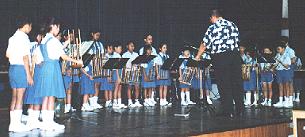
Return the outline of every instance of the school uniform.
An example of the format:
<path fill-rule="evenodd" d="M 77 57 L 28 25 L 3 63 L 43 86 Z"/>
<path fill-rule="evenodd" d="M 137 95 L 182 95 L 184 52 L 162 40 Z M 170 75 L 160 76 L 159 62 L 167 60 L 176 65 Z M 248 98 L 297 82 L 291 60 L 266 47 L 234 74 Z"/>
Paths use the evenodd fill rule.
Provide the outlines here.
<path fill-rule="evenodd" d="M 40 75 L 40 71 L 42 66 L 43 58 L 41 52 L 40 46 L 41 44 L 36 43 L 38 42 L 32 42 L 31 51 L 31 56 L 35 56 L 35 62 L 32 62 L 29 64 L 34 65 L 35 65 L 34 72 L 34 74 L 33 79 L 34 83 L 38 82 L 38 78 Z M 27 87 L 26 91 L 24 95 L 24 104 L 29 104 L 38 105 L 42 104 L 42 98 L 40 97 L 36 97 L 34 96 L 35 92 L 35 86 L 33 85 L 28 87 Z"/>
<path fill-rule="evenodd" d="M 12 37 L 9 38 L 8 48 L 7 49 L 6 53 L 10 55 L 9 60 L 10 64 L 9 71 L 9 79 L 11 88 L 27 88 L 28 84 L 27 83 L 27 77 L 26 72 L 24 67 L 23 56 L 30 56 L 30 43 L 29 38 L 27 34 L 21 31 L 17 30 Z"/>
<path fill-rule="evenodd" d="M 277 64 L 278 64 L 276 68 L 276 77 L 277 83 L 282 84 L 288 82 L 292 81 L 291 80 L 291 76 L 290 67 L 286 68 L 280 63 L 279 64 L 277 60 L 276 63 Z M 285 53 L 282 55 L 278 53 L 275 58 L 279 60 L 284 64 L 291 65 L 291 60 L 288 54 L 285 54 Z"/>
<path fill-rule="evenodd" d="M 115 82 L 119 79 L 121 72 L 122 74 L 122 69 L 118 69 L 114 69 L 112 75 L 112 81 Z M 120 54 L 115 52 L 114 51 L 112 58 L 122 58 Z M 117 70 L 118 70 L 118 74 L 120 75 L 117 75 Z"/>
<path fill-rule="evenodd" d="M 155 61 L 154 59 L 156 65 L 162 66 L 164 64 L 165 60 L 169 58 L 169 57 L 168 55 L 161 52 L 160 52 L 155 59 Z M 159 86 L 170 86 L 171 84 L 170 76 L 168 79 L 156 80 L 156 85 Z M 170 74 L 169 70 L 166 70 L 160 69 L 161 71 L 165 71 L 165 74 L 166 72 L 169 77 L 170 75 Z"/>
<path fill-rule="evenodd" d="M 186 65 L 188 60 L 186 58 L 182 63 L 180 67 L 181 71 L 182 71 L 182 75 L 183 75 L 183 73 L 187 67 Z M 185 83 L 180 83 L 179 87 L 180 85 L 180 88 L 190 88 L 190 85 L 184 84 Z M 179 58 L 183 58 L 183 56 L 179 56 Z M 183 76 L 181 76 L 181 77 L 182 77 Z"/>
<path fill-rule="evenodd" d="M 92 80 L 82 72 L 80 80 L 80 84 L 81 88 L 80 89 L 80 93 L 81 95 L 90 94 L 95 94 L 94 81 L 95 80 Z M 83 71 L 86 71 L 87 74 L 91 76 L 92 76 L 92 63 L 91 63 L 83 69 L 85 70 Z"/>
<path fill-rule="evenodd" d="M 43 57 L 44 61 L 41 69 L 41 73 L 38 79 L 38 81 L 35 85 L 35 96 L 38 97 L 44 97 L 53 96 L 57 98 L 63 98 L 67 95 L 65 95 L 65 91 L 63 79 L 61 74 L 61 70 L 59 62 L 59 58 L 66 53 L 64 51 L 62 48 L 62 45 L 59 40 L 55 38 L 52 34 L 49 33 L 43 38 L 42 43 L 41 50 Z"/>
<path fill-rule="evenodd" d="M 272 69 L 271 68 L 272 63 L 260 63 L 260 67 L 262 71 L 261 71 L 260 75 L 260 79 L 261 83 L 272 83 L 274 79 L 274 78 L 273 74 L 271 70 L 268 70 L 264 71 L 264 68 L 268 68 Z"/>
<path fill-rule="evenodd" d="M 135 52 L 130 52 L 129 51 L 125 52 L 122 56 L 124 58 L 129 58 L 128 63 L 127 61 L 126 68 L 127 70 L 131 70 L 132 68 L 132 61 L 134 61 L 139 55 L 139 54 Z M 130 85 L 134 85 L 136 83 L 127 83 Z"/>
<path fill-rule="evenodd" d="M 102 77 L 100 83 L 101 83 L 100 90 L 109 91 L 113 91 L 114 89 L 114 84 L 110 81 L 108 77 Z M 107 53 L 106 53 L 105 57 L 108 58 L 113 58 L 113 55 L 111 55 Z M 101 70 L 104 71 L 106 70 Z"/>
<path fill-rule="evenodd" d="M 252 91 L 256 89 L 256 71 L 254 67 L 251 67 L 250 78 L 250 80 L 244 80 L 243 83 L 243 87 L 245 92 L 250 91 Z M 248 55 L 245 55 L 245 54 L 241 56 L 244 63 L 244 64 L 253 65 L 257 63 L 253 60 L 253 58 Z"/>
<path fill-rule="evenodd" d="M 284 55 L 285 53 L 290 59 L 295 58 L 296 58 L 295 51 L 288 45 L 285 49 Z M 294 72 L 296 68 L 296 64 L 291 64 L 290 66 L 289 73 L 290 81 L 292 81 L 294 77 Z"/>
<path fill-rule="evenodd" d="M 142 76 L 142 82 L 141 86 L 144 88 L 154 88 L 156 87 L 155 76 L 154 71 L 152 72 L 153 74 L 151 81 L 147 82 L 144 80 L 144 73 Z M 147 77 L 149 74 L 149 70 L 153 69 L 154 65 L 154 60 L 151 60 L 150 62 L 146 64 L 142 64 L 142 66 Z"/>

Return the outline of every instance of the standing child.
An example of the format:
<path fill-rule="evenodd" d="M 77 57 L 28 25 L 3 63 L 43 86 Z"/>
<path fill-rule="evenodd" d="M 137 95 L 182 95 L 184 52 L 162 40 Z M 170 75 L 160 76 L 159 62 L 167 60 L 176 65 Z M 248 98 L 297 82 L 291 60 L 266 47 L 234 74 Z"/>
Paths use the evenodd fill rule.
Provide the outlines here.
<path fill-rule="evenodd" d="M 116 108 L 126 108 L 128 107 L 123 104 L 122 105 L 121 91 L 122 89 L 121 80 L 122 82 L 121 78 L 120 73 L 121 75 L 122 69 L 115 69 L 114 71 L 113 69 L 113 74 L 112 81 L 113 81 L 115 85 L 114 88 L 115 86 L 114 93 L 114 102 L 113 107 Z M 122 47 L 119 43 L 118 45 L 115 45 L 114 50 L 115 48 L 115 52 L 113 54 L 113 58 L 121 58 Z"/>
<path fill-rule="evenodd" d="M 139 90 L 139 83 L 128 83 L 128 89 L 127 93 L 128 99 L 128 107 L 140 107 L 142 106 L 139 101 L 139 95 L 140 91 Z M 129 58 L 128 63 L 127 61 L 126 68 L 127 70 L 131 70 L 133 66 L 132 65 L 132 61 L 133 61 L 139 56 L 138 53 L 134 52 L 135 47 L 133 42 L 128 42 L 127 45 L 128 52 L 127 50 L 122 56 L 124 58 Z M 131 93 L 132 86 L 134 86 L 135 92 L 135 103 L 132 102 L 132 91 Z M 133 73 L 132 75 L 134 75 Z"/>
<path fill-rule="evenodd" d="M 246 49 L 245 47 L 241 45 L 239 49 L 240 53 L 242 59 L 244 64 L 249 66 L 246 67 L 250 67 L 250 79 L 246 80 L 244 80 L 243 85 L 244 85 L 244 89 L 246 96 L 245 103 L 244 101 L 245 106 L 250 106 L 252 104 L 251 101 L 251 92 L 253 93 L 254 101 L 253 100 L 253 105 L 257 105 L 258 95 L 257 97 L 256 90 L 256 69 L 255 71 L 256 61 L 248 54 L 250 53 L 245 51 Z"/>
<path fill-rule="evenodd" d="M 293 107 L 293 99 L 291 94 L 291 98 L 288 97 L 290 92 L 289 93 L 290 86 L 289 88 L 290 76 L 290 70 L 291 60 L 288 54 L 285 54 L 285 47 L 287 47 L 283 44 L 279 44 L 279 45 L 277 48 L 277 52 L 278 52 L 275 58 L 276 60 L 275 68 L 276 70 L 276 76 L 277 82 L 279 86 L 279 102 L 278 102 L 273 106 L 279 108 L 284 107 L 289 108 Z M 285 97 L 285 101 L 283 103 L 283 97 Z"/>
<path fill-rule="evenodd" d="M 95 30 L 91 31 L 92 42 L 93 41 L 94 41 L 94 45 L 92 49 L 88 52 L 91 54 L 95 54 L 99 53 L 100 55 L 104 54 L 104 48 L 102 42 L 100 42 L 101 36 L 101 32 L 98 30 Z M 96 78 L 98 79 L 94 79 L 95 93 L 94 95 L 89 98 L 90 103 L 91 103 L 90 105 L 95 109 L 101 109 L 102 107 L 99 103 L 98 105 L 98 100 L 101 80 L 101 78 Z"/>
<path fill-rule="evenodd" d="M 294 78 L 294 88 L 295 92 L 294 99 L 295 102 L 300 102 L 300 92 L 305 89 L 303 87 L 304 79 L 305 78 L 295 77 Z M 301 70 L 302 68 L 302 63 L 301 58 L 297 57 L 296 62 L 296 70 Z"/>
<path fill-rule="evenodd" d="M 264 97 L 264 101 L 261 104 L 261 105 L 266 106 L 272 106 L 272 97 L 273 93 L 272 90 L 273 76 L 273 72 L 272 67 L 271 69 L 273 63 L 260 63 L 261 73 L 260 72 L 261 79 L 262 89 Z M 270 48 L 264 48 L 263 52 L 264 54 L 265 61 L 269 61 L 265 59 L 272 56 L 272 50 L 271 52 Z"/>
<path fill-rule="evenodd" d="M 181 105 L 184 106 L 195 104 L 197 103 L 192 102 L 190 99 L 190 85 L 188 85 L 184 83 L 180 83 L 181 93 Z M 179 72 L 179 81 L 182 81 L 183 71 L 188 67 L 186 66 L 189 58 L 191 58 L 190 51 L 188 50 L 184 50 L 182 56 L 179 56 L 179 58 L 183 58 L 185 59 L 180 67 Z"/>
<path fill-rule="evenodd" d="M 95 108 L 90 105 L 89 104 L 89 98 L 90 94 L 94 94 L 95 93 L 94 86 L 94 80 L 92 74 L 92 60 L 85 68 L 81 68 L 82 76 L 81 74 L 80 85 L 80 94 L 83 95 L 83 104 L 81 110 L 84 111 L 93 111 L 94 109 Z"/>
<path fill-rule="evenodd" d="M 153 88 L 155 88 L 156 87 L 155 82 L 154 72 L 155 74 L 154 67 L 154 61 L 152 60 L 146 64 L 142 64 L 143 69 L 142 82 L 142 86 L 144 89 L 144 106 L 155 106 L 155 104 L 152 99 L 152 94 Z M 145 46 L 144 49 L 144 55 L 146 55 L 148 56 L 152 54 L 152 47 L 150 46 Z"/>
<path fill-rule="evenodd" d="M 171 83 L 169 76 L 170 76 L 169 71 L 170 70 L 157 69 L 156 67 L 156 74 L 157 78 L 156 85 L 159 86 L 160 105 L 160 106 L 164 106 L 169 105 L 171 104 L 165 99 L 167 99 L 167 95 L 168 87 L 169 85 L 170 87 Z M 155 62 L 156 66 L 162 67 L 161 66 L 164 64 L 165 60 L 169 58 L 170 57 L 166 54 L 167 50 L 167 45 L 165 44 L 161 44 L 159 47 L 160 52 L 159 53 L 156 58 Z M 169 77 L 166 79 L 161 79 L 160 75 L 161 73 L 162 70 L 162 73 L 167 75 Z"/>
<path fill-rule="evenodd" d="M 42 114 L 42 120 L 41 129 L 46 130 L 62 130 L 66 126 L 58 124 L 54 121 L 54 108 L 55 98 L 65 98 L 65 92 L 62 75 L 61 74 L 61 70 L 59 62 L 59 58 L 62 58 L 64 60 L 70 61 L 75 63 L 82 64 L 82 61 L 75 60 L 71 58 L 66 55 L 59 40 L 55 37 L 59 33 L 60 27 L 60 23 L 54 18 L 49 18 L 44 27 L 44 28 L 47 33 L 43 39 L 41 43 L 42 43 L 41 50 L 43 57 L 44 61 L 41 70 L 40 75 L 36 84 L 35 85 L 35 97 L 42 97 L 43 99 L 41 114 Z"/>
<path fill-rule="evenodd" d="M 34 97 L 35 90 L 33 85 L 27 88 L 24 97 L 24 104 L 25 104 L 29 105 L 28 110 L 28 115 L 29 117 L 26 124 L 30 129 L 40 128 L 40 124 L 41 124 L 39 120 L 40 109 L 42 102 L 42 98 L 36 97 Z M 36 38 L 36 42 L 32 42 L 31 53 L 31 72 L 34 78 L 34 82 L 37 82 L 38 78 L 40 74 L 40 71 L 43 60 L 43 58 L 40 51 L 40 44 L 43 37 L 43 35 L 41 34 L 37 34 Z"/>
<path fill-rule="evenodd" d="M 30 73 L 29 63 L 30 49 L 30 41 L 27 34 L 29 34 L 32 28 L 32 24 L 30 20 L 26 17 L 22 17 L 18 19 L 17 24 L 18 29 L 13 36 L 9 38 L 8 47 L 6 52 L 6 56 L 9 60 L 10 64 L 9 71 L 9 77 L 10 85 L 12 89 L 12 98 L 10 108 L 10 120 L 9 131 L 18 132 L 27 131 L 31 129 L 27 127 L 21 123 L 22 110 L 23 100 L 24 93 L 27 87 L 33 85 L 33 81 L 32 77 Z"/>
<path fill-rule="evenodd" d="M 106 99 L 105 107 L 112 107 L 112 95 L 113 97 L 112 93 L 114 89 L 114 86 L 112 82 L 111 81 L 111 76 L 103 75 L 102 74 L 101 83 L 100 90 L 103 90 L 104 91 L 105 101 Z M 106 60 L 110 59 L 108 58 L 113 58 L 113 46 L 111 45 L 107 45 L 106 48 L 107 52 L 105 56 Z M 105 74 L 107 72 L 111 72 L 111 70 L 107 69 L 102 69 L 102 73 Z"/>

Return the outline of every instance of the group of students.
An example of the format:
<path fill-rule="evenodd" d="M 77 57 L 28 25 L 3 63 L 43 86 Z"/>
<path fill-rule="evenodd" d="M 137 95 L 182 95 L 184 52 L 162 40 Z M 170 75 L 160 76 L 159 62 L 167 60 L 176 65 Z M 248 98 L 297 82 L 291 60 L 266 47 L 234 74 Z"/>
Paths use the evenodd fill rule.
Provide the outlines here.
<path fill-rule="evenodd" d="M 32 31 L 32 22 L 26 17 L 20 17 L 17 24 L 18 28 L 14 35 L 9 40 L 6 56 L 9 60 L 10 65 L 9 70 L 9 80 L 12 91 L 12 98 L 10 110 L 10 120 L 9 131 L 18 132 L 28 131 L 37 128 L 48 131 L 60 130 L 65 129 L 65 126 L 54 122 L 55 99 L 65 99 L 65 113 L 76 110 L 71 107 L 73 83 L 79 83 L 79 92 L 83 97 L 81 111 L 90 111 L 102 108 L 103 106 L 98 103 L 99 91 L 104 91 L 104 96 L 106 101 L 105 107 L 111 107 L 120 109 L 127 107 L 122 102 L 122 83 L 121 73 L 122 69 L 111 69 L 112 77 L 108 77 L 94 78 L 92 72 L 92 60 L 88 65 L 78 69 L 72 69 L 72 63 L 79 64 L 83 64 L 82 60 L 77 60 L 71 56 L 72 49 L 76 45 L 73 34 L 66 31 L 60 32 L 60 22 L 55 18 L 48 18 L 36 36 L 36 42 L 30 42 L 28 34 Z M 89 54 L 95 54 L 98 52 L 104 54 L 107 59 L 112 58 L 129 58 L 125 69 L 132 69 L 133 66 L 132 61 L 140 55 L 153 55 L 156 57 L 145 64 L 141 64 L 141 68 L 142 78 L 140 83 L 128 83 L 127 86 L 128 107 L 142 107 L 140 100 L 140 88 L 144 89 L 143 96 L 144 101 L 143 106 L 154 106 L 157 104 L 154 98 L 157 86 L 159 88 L 160 106 L 169 106 L 172 104 L 167 101 L 167 93 L 171 82 L 171 78 L 165 79 L 161 79 L 155 67 L 158 65 L 162 66 L 165 60 L 169 58 L 167 54 L 167 44 L 160 44 L 159 49 L 159 54 L 152 44 L 153 40 L 152 35 L 148 34 L 144 39 L 145 45 L 139 50 L 139 54 L 135 52 L 135 46 L 133 42 L 126 43 L 127 51 L 122 54 L 123 45 L 119 44 L 109 44 L 104 48 L 103 44 L 99 42 L 100 36 L 100 31 L 92 31 L 91 35 L 95 45 L 89 50 Z M 189 86 L 181 84 L 183 91 L 181 95 L 182 100 L 181 105 L 194 104 L 190 99 Z M 22 123 L 22 108 L 25 104 L 28 108 L 27 110 L 28 116 L 28 120 Z M 189 54 L 186 50 L 183 58 L 189 58 Z M 170 70 L 162 70 L 168 73 Z M 65 68 L 63 68 L 62 64 L 65 64 Z M 150 73 L 154 73 L 151 78 Z M 132 95 L 134 92 L 134 102 Z M 180 69 L 183 69 L 182 65 Z"/>
<path fill-rule="evenodd" d="M 244 102 L 245 106 L 258 105 L 259 93 L 257 92 L 261 90 L 264 98 L 260 105 L 267 106 L 273 106 L 277 108 L 283 108 L 281 107 L 289 108 L 293 108 L 293 102 L 300 102 L 300 92 L 303 88 L 301 84 L 302 79 L 297 79 L 294 83 L 294 74 L 295 70 L 302 68 L 302 64 L 300 58 L 296 57 L 293 49 L 289 47 L 288 42 L 288 37 L 283 36 L 277 44 L 276 49 L 277 52 L 274 57 L 273 53 L 271 48 L 264 48 L 262 51 L 261 58 L 259 55 L 256 60 L 247 49 L 246 51 L 246 45 L 240 45 L 240 54 L 244 64 L 247 64 L 251 66 L 249 74 L 251 78 L 247 79 L 244 79 L 243 85 L 245 93 L 245 98 Z M 279 100 L 277 103 L 273 104 L 272 100 L 273 96 L 273 83 L 275 79 L 278 86 L 279 94 Z M 251 93 L 253 93 L 253 101 L 251 101 L 252 96 Z"/>

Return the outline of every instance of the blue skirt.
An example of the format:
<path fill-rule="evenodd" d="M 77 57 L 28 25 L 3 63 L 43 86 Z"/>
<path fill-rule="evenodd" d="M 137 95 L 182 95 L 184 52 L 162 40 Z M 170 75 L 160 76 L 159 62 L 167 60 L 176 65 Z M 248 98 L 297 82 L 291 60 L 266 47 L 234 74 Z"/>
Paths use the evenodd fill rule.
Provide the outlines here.
<path fill-rule="evenodd" d="M 256 89 L 256 74 L 255 70 L 252 70 L 250 76 L 250 80 L 248 81 L 244 81 L 243 83 L 244 91 L 251 91 Z"/>
<path fill-rule="evenodd" d="M 27 80 L 26 72 L 24 66 L 25 65 L 10 65 L 9 70 L 9 79 L 11 88 L 26 88 L 28 87 Z"/>
<path fill-rule="evenodd" d="M 273 73 L 271 72 L 265 72 L 261 73 L 260 77 L 261 75 L 261 83 L 272 83 L 273 81 Z"/>
<path fill-rule="evenodd" d="M 190 85 L 185 84 L 181 83 L 180 83 L 179 87 L 182 88 L 190 88 Z"/>
<path fill-rule="evenodd" d="M 145 82 L 144 77 L 143 75 L 142 77 L 142 83 L 141 84 L 143 88 L 155 88 L 156 86 L 156 81 L 154 80 L 149 82 Z"/>
<path fill-rule="evenodd" d="M 92 81 L 94 81 L 94 83 L 100 83 L 102 78 L 96 78 Z"/>
<path fill-rule="evenodd" d="M 65 76 L 67 75 L 63 76 L 64 84 L 65 90 L 71 90 L 70 87 L 72 81 L 72 77 L 70 76 Z"/>
<path fill-rule="evenodd" d="M 276 77 L 277 83 L 282 84 L 288 82 L 292 81 L 291 80 L 291 71 L 289 70 L 277 70 L 276 75 Z"/>
<path fill-rule="evenodd" d="M 157 80 L 156 83 L 157 86 L 170 86 L 171 84 L 171 80 L 167 79 L 168 80 Z"/>
<path fill-rule="evenodd" d="M 114 84 L 109 82 L 108 78 L 103 78 L 102 77 L 101 82 L 100 90 L 109 91 L 113 91 L 114 89 Z"/>
<path fill-rule="evenodd" d="M 29 104 L 38 105 L 42 104 L 42 98 L 40 97 L 36 97 L 34 96 L 35 92 L 35 86 L 33 85 L 34 86 L 29 86 L 26 90 L 24 97 L 24 104 Z M 35 70 L 33 81 L 34 79 L 34 83 L 35 85 L 37 81 L 38 83 L 38 78 L 40 74 L 41 68 L 41 66 L 37 65 L 36 64 L 35 68 L 34 72 Z"/>
<path fill-rule="evenodd" d="M 114 71 L 113 69 L 112 76 L 112 81 L 115 82 L 118 80 L 118 76 L 115 69 Z M 119 69 L 118 73 L 121 74 L 122 70 L 123 69 Z"/>
<path fill-rule="evenodd" d="M 90 78 L 89 78 L 85 75 L 83 74 L 81 77 L 80 82 L 80 86 L 81 86 L 80 90 L 80 94 L 84 95 L 87 94 L 94 94 L 95 92 L 94 84 L 94 80 L 90 80 Z"/>
<path fill-rule="evenodd" d="M 64 98 L 66 97 L 63 79 L 61 72 L 59 61 L 60 60 L 49 60 L 43 62 L 40 75 L 36 84 L 35 85 L 35 97 L 46 97 L 53 96 L 57 98 Z"/>

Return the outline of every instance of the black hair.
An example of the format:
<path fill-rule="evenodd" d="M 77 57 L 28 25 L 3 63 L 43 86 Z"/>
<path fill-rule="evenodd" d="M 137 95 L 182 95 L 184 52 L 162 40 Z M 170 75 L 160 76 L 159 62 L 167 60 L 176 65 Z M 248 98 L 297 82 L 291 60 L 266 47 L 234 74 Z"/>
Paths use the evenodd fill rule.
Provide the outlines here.
<path fill-rule="evenodd" d="M 122 47 L 122 44 L 119 42 L 115 42 L 113 45 L 114 48 L 121 47 Z"/>
<path fill-rule="evenodd" d="M 97 33 L 101 33 L 101 30 L 97 28 L 95 28 L 91 30 L 90 33 L 91 35 L 91 33 L 96 34 Z"/>
<path fill-rule="evenodd" d="M 129 40 L 126 44 L 126 48 L 128 49 L 128 47 L 130 44 L 134 44 L 134 42 L 130 41 Z"/>
<path fill-rule="evenodd" d="M 51 31 L 51 26 L 54 25 L 60 25 L 60 23 L 59 19 L 58 19 L 54 17 L 48 17 L 47 19 L 46 17 L 44 24 L 42 26 L 42 31 L 43 29 L 44 33 L 47 33 Z"/>
<path fill-rule="evenodd" d="M 211 9 L 210 16 L 210 17 L 214 16 L 219 17 L 223 17 L 223 10 L 221 9 L 213 9 L 212 11 Z"/>
<path fill-rule="evenodd" d="M 16 21 L 16 25 L 18 29 L 22 28 L 27 24 L 32 24 L 32 22 L 30 18 L 25 16 L 20 16 L 18 17 L 17 17 Z"/>
<path fill-rule="evenodd" d="M 285 49 L 286 47 L 286 43 L 284 41 L 280 41 L 282 42 L 277 43 L 277 47 L 280 47 Z"/>
<path fill-rule="evenodd" d="M 146 55 L 147 54 L 147 50 L 152 50 L 152 46 L 150 45 L 148 45 L 144 47 L 143 55 Z"/>
<path fill-rule="evenodd" d="M 289 37 L 285 36 L 281 36 L 280 41 L 286 43 L 290 42 L 289 41 Z"/>
<path fill-rule="evenodd" d="M 159 46 L 159 50 L 160 52 L 162 48 L 164 45 L 168 45 L 165 43 L 161 43 Z"/>
<path fill-rule="evenodd" d="M 152 35 L 149 31 L 148 33 L 144 34 L 144 38 L 145 40 L 148 36 L 152 36 Z"/>

